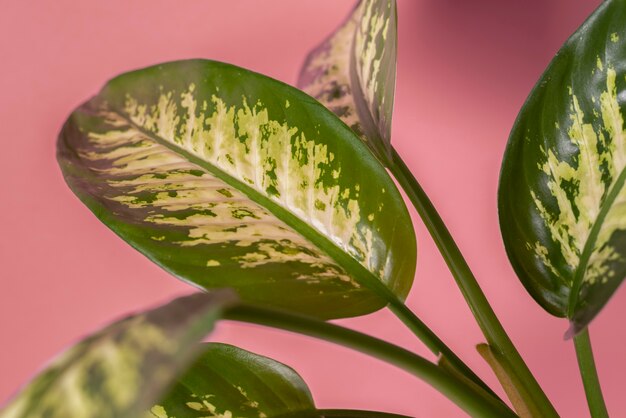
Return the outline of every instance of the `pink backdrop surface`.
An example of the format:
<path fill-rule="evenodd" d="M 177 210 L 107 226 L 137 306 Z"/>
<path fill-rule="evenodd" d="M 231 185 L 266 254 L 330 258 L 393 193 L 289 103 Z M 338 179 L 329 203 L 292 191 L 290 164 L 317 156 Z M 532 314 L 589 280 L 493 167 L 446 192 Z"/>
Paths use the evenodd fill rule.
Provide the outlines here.
<path fill-rule="evenodd" d="M 86 333 L 125 313 L 161 302 L 191 290 L 137 253 L 96 220 L 65 186 L 54 157 L 56 135 L 71 109 L 96 92 L 105 81 L 118 73 L 168 60 L 202 57 L 230 62 L 294 84 L 305 53 L 332 30 L 352 7 L 352 0 L 275 0 L 183 1 L 149 0 L 90 2 L 21 0 L 0 5 L 0 166 L 2 237 L 0 241 L 0 403 L 6 399 L 51 357 Z M 567 322 L 548 316 L 527 294 L 509 266 L 501 241 L 496 214 L 496 193 L 500 162 L 511 125 L 528 92 L 560 45 L 600 1 L 399 0 L 399 49 L 397 98 L 393 126 L 393 142 L 439 209 L 507 330 L 563 417 L 586 417 L 586 405 L 572 345 L 562 339 Z M 319 406 L 380 409 L 420 417 L 453 417 L 465 415 L 433 389 L 400 370 L 331 344 L 268 329 L 224 322 L 214 337 L 278 359 L 296 368 L 308 382 Z M 443 262 L 420 220 L 413 213 L 419 244 L 417 278 L 408 303 L 438 334 L 491 384 L 496 380 L 472 347 L 484 340 Z M 599 370 L 609 408 L 617 416 L 626 416 L 626 398 L 623 394 L 626 295 L 621 289 L 591 327 Z M 337 322 L 380 336 L 431 358 L 428 352 L 388 313 L 384 311 L 369 316 Z"/>

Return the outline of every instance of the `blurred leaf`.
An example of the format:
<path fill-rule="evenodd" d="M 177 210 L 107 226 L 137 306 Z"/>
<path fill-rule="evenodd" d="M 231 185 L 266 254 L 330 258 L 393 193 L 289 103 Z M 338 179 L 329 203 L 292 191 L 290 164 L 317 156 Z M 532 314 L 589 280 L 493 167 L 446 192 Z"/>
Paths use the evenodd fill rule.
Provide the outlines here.
<path fill-rule="evenodd" d="M 199 353 L 198 341 L 211 331 L 223 308 L 235 302 L 236 296 L 229 291 L 218 291 L 209 294 L 200 293 L 180 298 L 157 308 L 129 316 L 88 337 L 65 352 L 29 383 L 0 413 L 0 418 L 136 418 L 142 414 L 162 396 L 172 382 Z"/>
<path fill-rule="evenodd" d="M 178 381 L 167 397 L 152 408 L 152 413 L 159 418 L 172 417 L 180 418 L 213 416 L 230 417 L 275 417 L 294 412 L 310 411 L 315 408 L 310 392 L 302 378 L 291 368 L 271 359 L 228 345 L 216 343 L 205 344 L 203 354 Z"/>
<path fill-rule="evenodd" d="M 307 385 L 293 369 L 272 359 L 252 353 L 236 347 L 219 343 L 204 344 L 204 353 L 180 379 L 165 398 L 151 409 L 152 414 L 158 418 L 242 417 L 283 418 L 322 418 L 326 417 L 349 418 L 403 418 L 399 415 L 378 412 L 343 410 L 317 410 Z"/>
<path fill-rule="evenodd" d="M 336 114 L 359 135 L 381 161 L 386 162 L 391 155 L 391 125 L 393 109 L 396 71 L 397 43 L 397 17 L 395 0 L 364 0 L 359 2 L 344 23 L 321 44 L 311 51 L 307 57 L 299 78 L 298 87 L 317 99 Z"/>

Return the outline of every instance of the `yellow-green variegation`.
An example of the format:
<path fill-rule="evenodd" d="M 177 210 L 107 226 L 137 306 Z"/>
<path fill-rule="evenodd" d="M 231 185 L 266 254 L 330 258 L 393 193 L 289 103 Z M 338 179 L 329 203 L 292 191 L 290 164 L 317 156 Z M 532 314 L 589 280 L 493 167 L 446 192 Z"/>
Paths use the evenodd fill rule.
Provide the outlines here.
<path fill-rule="evenodd" d="M 532 296 L 550 313 L 571 319 L 573 333 L 580 331 L 595 317 L 622 281 L 626 273 L 626 135 L 624 123 L 626 112 L 626 2 L 609 0 L 604 2 L 565 44 L 551 63 L 528 98 L 511 133 L 503 163 L 499 194 L 500 224 L 509 257 L 518 275 Z"/>
<path fill-rule="evenodd" d="M 397 39 L 396 0 L 361 0 L 356 6 L 344 23 L 321 44 L 309 53 L 299 77 L 298 86 L 318 100 L 337 115 L 360 136 L 381 161 L 387 162 L 391 154 L 390 142 L 396 71 Z"/>
<path fill-rule="evenodd" d="M 110 81 L 99 94 L 76 110 L 63 127 L 58 144 L 58 159 L 69 186 L 101 220 L 135 248 L 178 277 L 205 288 L 233 287 L 244 300 L 328 318 L 361 315 L 383 307 L 389 300 L 405 297 L 413 280 L 416 253 L 415 237 L 407 209 L 390 176 L 362 142 L 333 114 L 304 93 L 277 81 L 230 65 L 204 60 L 191 60 L 160 65 L 125 74 Z"/>
<path fill-rule="evenodd" d="M 170 303 L 151 310 L 129 316 L 108 326 L 72 347 L 55 360 L 0 411 L 0 418 L 131 418 L 144 417 L 151 406 L 161 399 L 175 380 L 200 353 L 198 342 L 211 331 L 222 310 L 236 301 L 236 297 L 231 291 L 219 291 L 209 294 L 201 293 L 179 298 Z"/>

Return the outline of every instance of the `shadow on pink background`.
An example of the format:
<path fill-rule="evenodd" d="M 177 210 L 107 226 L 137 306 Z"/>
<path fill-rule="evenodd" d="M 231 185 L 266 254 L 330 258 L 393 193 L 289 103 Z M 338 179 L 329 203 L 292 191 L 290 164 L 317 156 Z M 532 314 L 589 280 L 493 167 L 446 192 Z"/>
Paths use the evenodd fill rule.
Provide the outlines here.
<path fill-rule="evenodd" d="M 74 197 L 64 183 L 54 157 L 56 134 L 73 108 L 95 93 L 105 81 L 120 72 L 169 60 L 200 57 L 230 62 L 293 84 L 306 51 L 327 35 L 352 7 L 352 0 L 274 0 L 184 1 L 148 0 L 93 2 L 21 0 L 0 6 L 0 137 L 5 148 L 0 152 L 2 236 L 0 240 L 0 402 L 4 401 L 46 361 L 81 336 L 120 315 L 189 292 L 191 288 L 169 276 L 110 232 Z M 562 339 L 567 322 L 549 316 L 534 303 L 516 278 L 504 254 L 496 216 L 496 190 L 501 157 L 511 125 L 526 96 L 556 50 L 600 1 L 399 0 L 399 52 L 397 97 L 392 140 L 446 220 L 500 318 L 547 393 L 564 417 L 588 416 L 572 345 Z M 340 347 L 278 331 L 223 322 L 214 337 L 278 359 L 296 368 L 310 385 L 319 406 L 379 409 L 421 417 L 454 417 L 465 415 L 430 387 L 398 369 Z M 419 218 L 414 217 L 419 243 L 417 279 L 407 303 L 491 384 L 496 380 L 472 347 L 484 340 Z M 626 398 L 623 394 L 626 292 L 620 290 L 591 328 L 599 371 L 609 409 L 616 416 L 626 416 Z M 389 339 L 431 358 L 428 352 L 386 311 L 340 323 Z"/>

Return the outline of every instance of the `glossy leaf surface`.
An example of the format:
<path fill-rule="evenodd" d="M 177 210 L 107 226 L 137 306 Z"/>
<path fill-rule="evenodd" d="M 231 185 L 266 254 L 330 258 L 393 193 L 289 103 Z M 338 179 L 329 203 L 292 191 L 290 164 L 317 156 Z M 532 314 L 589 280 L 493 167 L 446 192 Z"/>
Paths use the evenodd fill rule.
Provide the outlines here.
<path fill-rule="evenodd" d="M 309 415 L 302 416 L 301 418 L 413 418 L 405 415 L 375 411 L 358 410 L 318 410 Z M 296 418 L 295 416 L 291 416 L 288 418 Z"/>
<path fill-rule="evenodd" d="M 299 375 L 290 367 L 271 359 L 230 345 L 218 343 L 204 344 L 204 353 L 177 382 L 166 397 L 150 410 L 156 418 L 242 417 L 283 418 L 289 417 L 300 418 L 318 418 L 331 417 L 354 418 L 402 418 L 398 415 L 367 411 L 333 410 L 321 411 L 317 410 L 308 387 Z"/>
<path fill-rule="evenodd" d="M 590 322 L 605 304 L 626 275 L 626 190 L 623 183 L 626 178 L 626 135 L 624 124 L 626 92 L 626 3 L 622 1 L 605 1 L 565 44 L 551 63 L 528 98 L 511 133 L 503 163 L 499 194 L 500 224 L 509 257 L 518 275 L 532 296 L 551 314 L 570 318 L 573 332 L 578 332 Z"/>
<path fill-rule="evenodd" d="M 291 368 L 273 360 L 230 345 L 215 343 L 205 344 L 203 354 L 178 381 L 167 396 L 150 411 L 158 418 L 174 417 L 178 418 L 211 416 L 248 417 L 265 417 L 269 418 L 297 412 L 307 412 L 315 409 L 312 397 L 307 386 L 300 376 Z"/>
<path fill-rule="evenodd" d="M 0 413 L 0 418 L 28 418 L 35 417 L 58 418 L 134 418 L 145 415 L 147 410 L 160 398 L 178 376 L 199 353 L 197 342 L 210 332 L 222 309 L 236 301 L 235 295 L 229 291 L 221 291 L 210 294 L 202 293 L 180 298 L 168 304 L 152 310 L 130 316 L 112 324 L 82 341 L 65 352 L 51 364 L 19 393 Z"/>
<path fill-rule="evenodd" d="M 360 136 L 381 161 L 388 161 L 390 154 L 391 124 L 394 100 L 397 48 L 397 17 L 395 0 L 364 0 L 359 2 L 344 23 L 321 44 L 309 53 L 299 77 L 298 86 L 318 100 L 337 115 Z"/>
<path fill-rule="evenodd" d="M 415 237 L 408 212 L 390 176 L 370 152 L 337 117 L 302 92 L 277 81 L 224 63 L 195 60 L 169 63 L 125 74 L 110 81 L 100 93 L 75 111 L 64 126 L 58 142 L 58 158 L 68 184 L 79 197 L 105 224 L 136 248 L 173 274 L 205 288 L 234 287 L 243 299 L 327 318 L 361 315 L 383 307 L 388 299 L 407 295 L 415 272 Z"/>

